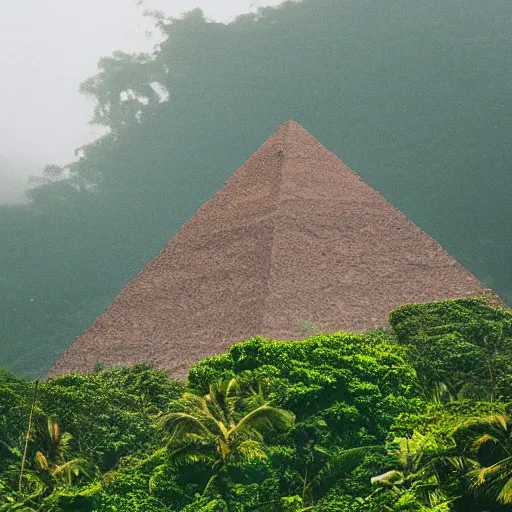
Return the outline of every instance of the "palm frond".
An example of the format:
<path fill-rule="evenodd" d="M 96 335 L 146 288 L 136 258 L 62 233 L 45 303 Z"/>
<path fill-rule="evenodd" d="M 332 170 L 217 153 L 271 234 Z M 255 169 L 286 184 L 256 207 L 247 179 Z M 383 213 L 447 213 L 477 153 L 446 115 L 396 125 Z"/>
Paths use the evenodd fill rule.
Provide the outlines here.
<path fill-rule="evenodd" d="M 241 386 L 240 382 L 237 378 L 233 377 L 227 384 L 226 389 L 226 406 L 229 417 L 232 418 L 235 413 L 237 404 L 240 394 L 241 390 Z"/>
<path fill-rule="evenodd" d="M 78 477 L 81 473 L 89 478 L 91 475 L 90 466 L 89 462 L 85 459 L 81 458 L 76 458 L 59 465 L 52 469 L 51 473 L 54 478 L 58 478 L 65 474 L 69 478 L 72 476 Z"/>
<path fill-rule="evenodd" d="M 226 396 L 230 397 L 231 396 L 236 394 L 240 392 L 241 387 L 240 385 L 240 381 L 235 377 L 234 377 L 228 381 L 226 388 Z"/>
<path fill-rule="evenodd" d="M 179 466 L 192 464 L 196 462 L 209 460 L 214 452 L 210 450 L 201 449 L 196 446 L 192 445 L 184 445 L 169 453 L 169 460 L 175 465 Z"/>
<path fill-rule="evenodd" d="M 358 447 L 341 451 L 335 454 L 316 475 L 311 484 L 318 494 L 322 495 L 336 483 L 342 476 L 347 474 L 355 469 L 362 462 L 366 455 L 376 448 L 376 446 L 368 446 L 364 447 Z"/>
<path fill-rule="evenodd" d="M 450 464 L 458 471 L 462 473 L 466 473 L 478 467 L 479 463 L 475 460 L 467 457 L 461 456 L 456 456 L 452 457 L 446 457 L 442 459 Z"/>
<path fill-rule="evenodd" d="M 206 402 L 205 397 L 199 396 L 194 393 L 185 392 L 180 399 L 180 402 L 183 406 L 183 410 L 192 414 L 200 416 L 205 419 L 210 417 L 211 413 L 208 407 Z"/>
<path fill-rule="evenodd" d="M 285 430 L 293 424 L 294 419 L 294 415 L 290 412 L 264 404 L 250 412 L 241 419 L 233 430 L 232 434 L 238 433 L 246 429 L 251 430 L 255 430 L 261 432 L 262 434 L 273 431 Z"/>
<path fill-rule="evenodd" d="M 438 507 L 445 505 L 449 505 L 451 503 L 455 500 L 454 498 L 450 499 L 439 489 L 434 489 L 436 490 L 428 491 L 427 496 L 427 500 L 429 507 L 434 510 Z M 446 510 L 444 507 L 442 510 Z"/>
<path fill-rule="evenodd" d="M 499 471 L 502 467 L 498 464 L 490 466 L 477 468 L 468 472 L 467 475 L 471 482 L 472 482 L 472 486 L 478 487 L 484 484 L 487 477 Z"/>
<path fill-rule="evenodd" d="M 35 455 L 35 459 L 37 463 L 41 468 L 45 470 L 49 470 L 49 466 L 48 461 L 46 457 L 42 452 L 38 451 L 37 451 Z"/>
<path fill-rule="evenodd" d="M 507 432 L 509 419 L 506 415 L 495 414 L 487 418 L 488 423 L 491 424 L 498 425 L 502 428 L 504 432 Z"/>
<path fill-rule="evenodd" d="M 214 435 L 210 436 L 192 433 L 191 432 L 175 442 L 170 442 L 167 448 L 169 458 L 174 459 L 183 458 L 188 456 L 187 454 L 195 452 L 202 453 L 208 457 L 211 456 L 217 452 L 217 439 Z"/>
<path fill-rule="evenodd" d="M 508 431 L 508 423 L 510 422 L 510 418 L 508 416 L 496 414 L 491 414 L 493 415 L 482 417 L 477 417 L 469 418 L 460 424 L 454 429 L 453 433 L 460 431 L 464 431 L 469 429 L 486 430 L 493 429 L 497 427 L 500 433 Z"/>
<path fill-rule="evenodd" d="M 208 410 L 210 416 L 214 418 L 220 418 L 223 423 L 226 424 L 228 423 L 227 414 L 227 410 L 225 389 L 223 389 L 224 384 L 221 379 L 216 385 L 210 383 L 209 389 L 209 393 L 204 397 L 204 401 Z"/>
<path fill-rule="evenodd" d="M 265 459 L 268 457 L 263 445 L 260 442 L 252 440 L 246 440 L 239 444 L 236 448 L 236 457 L 244 461 L 249 462 L 255 459 Z"/>
<path fill-rule="evenodd" d="M 510 477 L 502 488 L 499 494 L 498 495 L 498 501 L 504 504 L 512 504 L 512 477 Z"/>
<path fill-rule="evenodd" d="M 229 457 L 231 453 L 231 449 L 226 440 L 221 437 L 219 437 L 217 441 L 219 449 L 219 451 L 223 461 L 226 461 Z"/>
<path fill-rule="evenodd" d="M 220 466 L 235 458 L 250 460 L 256 457 L 266 457 L 261 443 L 264 433 L 286 429 L 293 423 L 294 417 L 292 413 L 263 404 L 247 414 L 237 423 L 236 409 L 240 402 L 240 382 L 234 378 L 228 381 L 221 380 L 209 386 L 209 393 L 203 397 L 190 393 L 185 393 L 179 402 L 185 409 L 181 412 L 172 412 L 160 418 L 156 426 L 167 435 L 170 458 L 188 463 L 197 461 L 204 455 L 215 457 Z"/>
<path fill-rule="evenodd" d="M 479 437 L 473 442 L 473 446 L 474 448 L 478 448 L 484 444 L 488 442 L 497 443 L 495 444 L 499 443 L 499 440 L 495 437 L 488 434 L 484 434 Z"/>
<path fill-rule="evenodd" d="M 169 435 L 171 442 L 178 441 L 190 433 L 202 435 L 211 436 L 212 434 L 205 424 L 198 418 L 191 414 L 183 412 L 173 412 L 162 417 L 159 421 L 159 427 Z"/>
<path fill-rule="evenodd" d="M 332 452 L 325 448 L 320 445 L 315 444 L 313 447 L 313 449 L 314 451 L 330 457 L 332 456 Z"/>
<path fill-rule="evenodd" d="M 58 444 L 60 437 L 60 428 L 59 424 L 54 417 L 49 417 L 47 422 L 48 426 L 48 431 L 50 438 L 50 439 L 53 444 Z"/>
<path fill-rule="evenodd" d="M 19 458 L 21 457 L 21 453 L 20 450 L 7 444 L 6 442 L 0 439 L 0 447 L 2 447 L 7 451 L 14 457 Z"/>
<path fill-rule="evenodd" d="M 204 466 L 209 466 L 213 467 L 217 464 L 217 460 L 215 448 L 210 446 L 209 447 L 199 446 L 192 444 L 184 445 L 180 447 L 173 452 L 169 454 L 169 457 L 175 466 L 188 466 L 192 464 L 199 463 Z"/>
<path fill-rule="evenodd" d="M 224 421 L 216 419 L 217 418 L 212 418 L 212 423 L 216 426 L 217 430 L 216 434 L 220 434 L 220 437 L 227 439 L 229 436 L 229 428 L 225 422 L 224 424 Z"/>
<path fill-rule="evenodd" d="M 265 396 L 265 394 L 262 383 L 261 382 L 257 382 L 257 390 L 255 390 L 253 386 L 250 389 L 250 394 L 249 401 L 254 404 L 255 404 L 255 407 L 268 403 L 268 401 Z"/>
<path fill-rule="evenodd" d="M 226 425 L 232 423 L 233 416 L 235 412 L 237 403 L 239 399 L 241 387 L 238 379 L 234 377 L 229 380 L 220 379 L 215 383 L 210 384 L 209 389 L 209 393 L 204 397 L 211 415 L 222 421 Z"/>

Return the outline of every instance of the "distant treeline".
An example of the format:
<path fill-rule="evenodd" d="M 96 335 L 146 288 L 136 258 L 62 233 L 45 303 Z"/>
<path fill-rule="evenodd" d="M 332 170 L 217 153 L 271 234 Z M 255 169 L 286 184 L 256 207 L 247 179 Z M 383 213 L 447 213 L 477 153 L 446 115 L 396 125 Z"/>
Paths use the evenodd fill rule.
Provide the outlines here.
<path fill-rule="evenodd" d="M 99 60 L 99 72 L 81 85 L 81 91 L 97 100 L 93 122 L 110 129 L 104 137 L 77 150 L 77 160 L 64 168 L 49 164 L 45 169 L 45 182 L 30 192 L 31 206 L 0 208 L 0 363 L 26 375 L 41 375 L 64 349 L 98 316 L 115 295 L 188 219 L 283 121 L 295 118 L 410 218 L 438 240 L 454 256 L 507 301 L 512 304 L 512 203 L 510 199 L 512 120 L 512 12 L 509 1 L 443 0 L 304 0 L 242 16 L 229 25 L 206 21 L 198 9 L 177 20 L 153 14 L 155 22 L 166 36 L 151 55 L 114 54 Z"/>

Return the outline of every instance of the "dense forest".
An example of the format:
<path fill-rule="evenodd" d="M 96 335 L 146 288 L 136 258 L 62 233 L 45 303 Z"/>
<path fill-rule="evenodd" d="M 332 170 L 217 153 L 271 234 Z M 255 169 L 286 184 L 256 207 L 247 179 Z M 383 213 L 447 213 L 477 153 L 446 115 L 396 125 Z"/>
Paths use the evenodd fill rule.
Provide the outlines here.
<path fill-rule="evenodd" d="M 105 136 L 77 150 L 77 160 L 64 167 L 49 164 L 39 185 L 31 190 L 29 206 L 0 206 L 0 364 L 26 377 L 41 376 L 65 348 L 97 317 L 116 294 L 188 219 L 283 121 L 294 118 L 432 236 L 507 302 L 512 304 L 511 237 L 512 210 L 508 184 L 511 177 L 510 144 L 512 137 L 512 11 L 509 0 L 496 0 L 489 4 L 474 0 L 302 0 L 242 16 L 229 25 L 207 21 L 198 9 L 177 20 L 150 13 L 165 37 L 152 54 L 131 55 L 119 52 L 99 60 L 98 73 L 81 84 L 81 91 L 97 101 L 92 122 L 107 128 Z"/>
<path fill-rule="evenodd" d="M 462 299 L 404 306 L 390 312 L 391 329 L 355 334 L 343 333 L 317 334 L 300 341 L 278 342 L 257 337 L 232 346 L 227 353 L 202 360 L 191 368 L 187 383 L 170 381 L 165 373 L 142 365 L 130 368 L 98 366 L 91 375 L 71 374 L 42 382 L 19 379 L 6 370 L 0 373 L 0 511 L 235 512 L 341 512 L 345 511 L 496 512 L 511 510 L 512 494 L 512 311 L 490 306 L 485 299 Z"/>

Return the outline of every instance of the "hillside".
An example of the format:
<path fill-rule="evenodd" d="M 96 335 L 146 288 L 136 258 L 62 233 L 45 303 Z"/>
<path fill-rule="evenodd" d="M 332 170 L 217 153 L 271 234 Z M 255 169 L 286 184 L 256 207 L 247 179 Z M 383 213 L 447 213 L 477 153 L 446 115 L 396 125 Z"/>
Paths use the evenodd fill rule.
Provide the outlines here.
<path fill-rule="evenodd" d="M 512 312 L 489 306 L 485 300 L 463 299 L 450 301 L 402 306 L 390 313 L 391 330 L 370 331 L 363 334 L 334 333 L 313 335 L 301 341 L 281 342 L 258 338 L 232 346 L 226 354 L 203 360 L 191 369 L 187 383 L 169 381 L 164 373 L 142 365 L 131 368 L 96 368 L 95 373 L 62 376 L 37 385 L 0 372 L 0 510 L 153 512 L 305 512 L 411 511 L 434 512 L 501 512 L 510 509 L 512 473 L 510 460 L 512 417 Z M 31 408 L 33 413 L 23 471 L 24 442 Z"/>

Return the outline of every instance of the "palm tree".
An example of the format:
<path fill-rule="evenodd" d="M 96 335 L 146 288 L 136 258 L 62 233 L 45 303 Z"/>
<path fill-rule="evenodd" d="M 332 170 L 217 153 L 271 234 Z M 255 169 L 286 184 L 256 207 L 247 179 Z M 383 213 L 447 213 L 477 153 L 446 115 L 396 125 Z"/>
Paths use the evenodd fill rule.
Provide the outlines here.
<path fill-rule="evenodd" d="M 398 498 L 395 504 L 395 510 L 423 510 L 442 511 L 449 510 L 450 500 L 445 496 L 440 487 L 440 480 L 435 467 L 444 461 L 446 451 L 450 449 L 432 435 L 423 435 L 415 430 L 411 437 L 395 438 L 393 442 L 394 448 L 388 453 L 395 456 L 398 463 L 397 468 L 371 478 L 371 483 L 379 486 L 371 496 L 381 491 L 393 493 Z"/>
<path fill-rule="evenodd" d="M 81 475 L 90 476 L 90 470 L 88 461 L 83 458 L 75 458 L 67 460 L 71 455 L 71 445 L 74 438 L 67 432 L 61 433 L 60 426 L 58 422 L 53 418 L 48 418 L 47 427 L 47 445 L 46 456 L 42 451 L 37 451 L 35 457 L 38 466 L 45 471 L 59 484 L 71 486 L 73 479 Z"/>
<path fill-rule="evenodd" d="M 487 417 L 468 420 L 455 429 L 454 435 L 461 434 L 470 434 L 470 445 L 463 451 L 471 453 L 473 457 L 468 456 L 452 457 L 450 460 L 455 467 L 464 472 L 468 478 L 473 489 L 481 488 L 493 495 L 497 501 L 506 505 L 512 504 L 512 417 L 500 414 L 494 414 Z"/>
<path fill-rule="evenodd" d="M 185 393 L 181 400 L 184 411 L 170 413 L 161 418 L 158 424 L 168 437 L 168 446 L 171 458 L 189 463 L 202 461 L 211 466 L 214 472 L 203 493 L 206 493 L 209 487 L 217 477 L 228 465 L 260 458 L 267 458 L 264 436 L 272 432 L 285 431 L 293 424 L 294 415 L 287 411 L 274 407 L 265 402 L 259 404 L 256 402 L 249 412 L 240 412 L 243 406 L 247 407 L 247 401 L 244 402 L 239 381 L 235 378 L 228 381 L 222 380 L 209 386 L 209 393 L 204 396 L 200 396 L 193 393 Z"/>
<path fill-rule="evenodd" d="M 329 492 L 329 490 L 345 476 L 355 469 L 362 463 L 366 455 L 379 448 L 377 445 L 371 445 L 339 450 L 333 454 L 319 446 L 314 446 L 314 450 L 320 452 L 329 457 L 328 461 L 322 465 L 320 469 L 312 476 L 311 481 L 307 483 L 307 465 L 303 480 L 303 484 L 302 498 L 305 503 L 315 503 Z"/>

